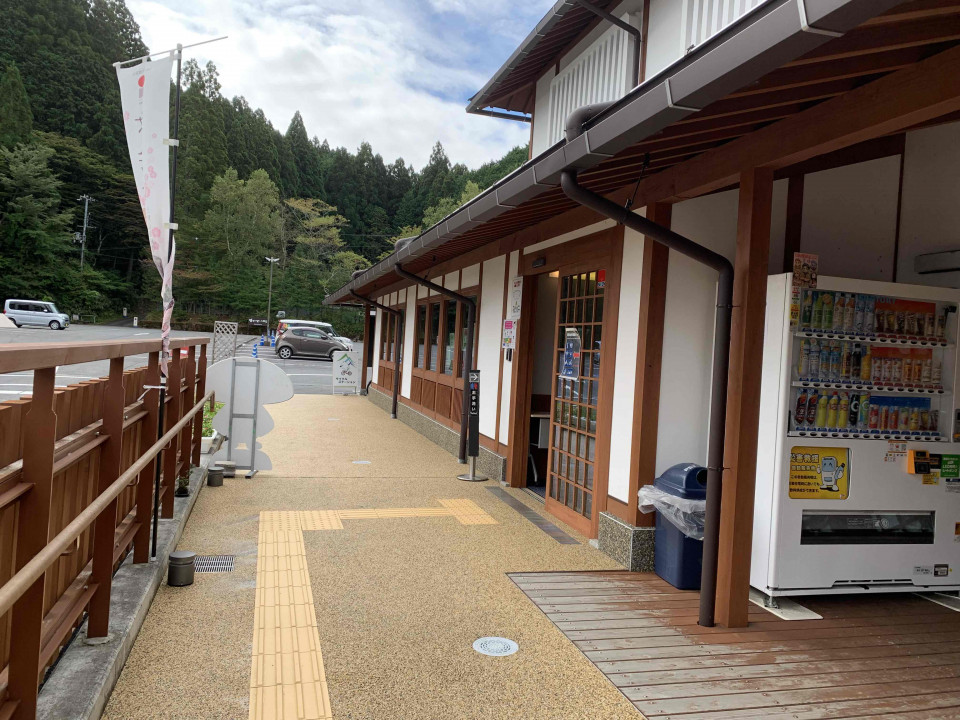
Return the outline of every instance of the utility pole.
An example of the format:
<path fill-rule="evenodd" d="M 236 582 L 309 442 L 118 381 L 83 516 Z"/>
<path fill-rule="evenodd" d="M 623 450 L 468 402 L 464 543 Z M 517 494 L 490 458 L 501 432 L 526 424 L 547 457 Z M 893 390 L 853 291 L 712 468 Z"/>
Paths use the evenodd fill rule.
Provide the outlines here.
<path fill-rule="evenodd" d="M 273 269 L 275 264 L 279 261 L 279 257 L 265 257 L 265 259 L 270 265 L 270 275 L 268 295 L 268 304 L 266 321 L 267 327 L 267 337 L 269 338 L 271 323 L 272 284 Z"/>
<path fill-rule="evenodd" d="M 84 255 L 89 213 L 89 202 L 96 202 L 93 198 L 88 195 L 84 194 L 77 199 L 84 201 L 84 214 L 83 229 L 81 235 L 81 252 L 80 269 L 82 274 L 84 262 Z"/>

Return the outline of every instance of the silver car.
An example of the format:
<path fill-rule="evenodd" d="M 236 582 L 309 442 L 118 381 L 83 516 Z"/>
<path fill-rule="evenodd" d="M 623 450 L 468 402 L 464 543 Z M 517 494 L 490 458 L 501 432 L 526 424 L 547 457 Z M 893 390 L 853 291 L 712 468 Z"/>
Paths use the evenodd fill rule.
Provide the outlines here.
<path fill-rule="evenodd" d="M 4 306 L 4 314 L 18 327 L 25 326 L 46 326 L 54 330 L 64 329 L 69 326 L 69 316 L 58 311 L 54 303 L 44 301 L 7 299 Z"/>
<path fill-rule="evenodd" d="M 316 356 L 332 360 L 334 352 L 338 350 L 346 350 L 346 346 L 331 335 L 317 328 L 306 326 L 294 326 L 281 333 L 277 339 L 275 347 L 276 354 L 282 359 L 288 359 L 293 356 Z"/>

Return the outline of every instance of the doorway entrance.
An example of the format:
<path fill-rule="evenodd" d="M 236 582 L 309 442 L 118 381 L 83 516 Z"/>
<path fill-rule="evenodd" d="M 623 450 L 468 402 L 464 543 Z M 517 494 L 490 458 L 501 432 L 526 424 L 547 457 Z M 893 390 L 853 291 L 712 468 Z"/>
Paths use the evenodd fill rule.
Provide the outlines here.
<path fill-rule="evenodd" d="M 546 495 L 547 509 L 578 529 L 588 532 L 593 516 L 597 454 L 598 415 L 602 369 L 603 320 L 607 269 L 595 267 L 584 269 L 567 267 L 560 270 L 552 384 L 550 441 Z"/>
<path fill-rule="evenodd" d="M 620 279 L 623 245 L 623 228 L 617 227 L 563 243 L 523 251 L 518 268 L 524 279 L 524 291 L 514 367 L 510 444 L 507 473 L 511 487 L 530 487 L 530 467 L 539 447 L 544 449 L 539 474 L 544 480 L 545 509 L 587 537 L 596 537 L 600 511 L 606 509 Z"/>

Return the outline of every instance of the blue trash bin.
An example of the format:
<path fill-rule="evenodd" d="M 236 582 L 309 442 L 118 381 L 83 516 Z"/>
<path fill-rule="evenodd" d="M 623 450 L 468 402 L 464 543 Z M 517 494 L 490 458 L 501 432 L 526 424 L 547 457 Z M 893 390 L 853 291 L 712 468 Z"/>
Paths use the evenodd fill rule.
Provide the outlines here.
<path fill-rule="evenodd" d="M 703 542 L 687 536 L 676 526 L 658 512 L 656 517 L 655 534 L 655 573 L 678 589 L 700 589 Z M 707 468 L 694 464 L 686 463 L 672 466 L 653 482 L 656 488 L 676 497 L 699 500 L 706 499 Z"/>

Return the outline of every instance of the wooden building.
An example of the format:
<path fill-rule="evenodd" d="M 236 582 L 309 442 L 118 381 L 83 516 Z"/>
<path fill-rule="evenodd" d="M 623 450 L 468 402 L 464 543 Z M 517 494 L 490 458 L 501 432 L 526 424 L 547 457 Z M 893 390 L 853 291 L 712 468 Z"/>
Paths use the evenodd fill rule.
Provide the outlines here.
<path fill-rule="evenodd" d="M 481 468 L 518 488 L 543 478 L 546 510 L 592 538 L 632 569 L 648 568 L 653 518 L 638 511 L 637 489 L 677 462 L 706 464 L 718 275 L 715 270 L 573 201 L 560 185 L 565 171 L 575 170 L 580 185 L 727 258 L 735 266 L 716 604 L 718 622 L 731 628 L 746 624 L 755 474 L 767 276 L 788 271 L 795 251 L 819 254 L 821 273 L 850 278 L 957 286 L 958 272 L 918 276 L 913 263 L 920 254 L 957 249 L 960 208 L 960 2 L 948 0 L 560 0 L 471 103 L 468 110 L 531 124 L 531 160 L 330 296 L 329 304 L 357 303 L 354 292 L 401 313 L 376 312 L 368 326 L 370 398 L 385 404 L 399 372 L 400 418 L 455 450 L 462 410 L 467 326 L 466 305 L 399 275 L 396 266 L 477 301 L 474 366 L 480 370 Z M 582 360 L 576 383 L 562 383 L 564 333 L 572 325 L 578 330 Z M 566 120 L 577 107 L 604 103 L 576 122 L 565 139 Z M 504 321 L 516 321 L 515 349 L 503 349 Z"/>

